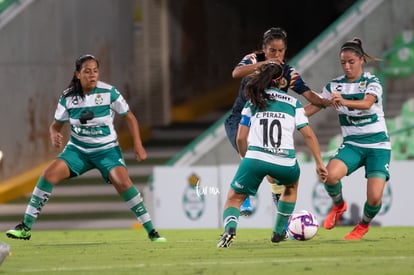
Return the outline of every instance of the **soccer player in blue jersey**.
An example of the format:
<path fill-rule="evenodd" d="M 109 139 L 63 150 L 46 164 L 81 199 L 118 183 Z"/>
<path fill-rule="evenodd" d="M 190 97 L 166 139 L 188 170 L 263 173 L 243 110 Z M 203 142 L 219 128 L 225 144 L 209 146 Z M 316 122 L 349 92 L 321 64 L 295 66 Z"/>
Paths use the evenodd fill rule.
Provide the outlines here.
<path fill-rule="evenodd" d="M 236 136 L 241 116 L 241 111 L 246 103 L 246 99 L 243 93 L 244 88 L 250 76 L 259 70 L 261 66 L 270 62 L 275 62 L 283 65 L 283 75 L 279 82 L 279 89 L 286 92 L 290 89 L 306 98 L 309 102 L 319 106 L 328 106 L 330 101 L 321 99 L 319 95 L 311 90 L 306 84 L 297 70 L 284 61 L 287 48 L 287 32 L 281 28 L 272 27 L 263 34 L 262 49 L 258 51 L 248 54 L 237 64 L 232 73 L 233 78 L 243 78 L 239 89 L 239 93 L 233 105 L 231 113 L 225 122 L 225 127 L 228 138 L 234 149 L 238 150 L 236 144 Z M 272 189 L 272 198 L 276 205 L 282 191 L 283 187 L 276 185 L 274 179 L 267 177 Z M 252 213 L 252 208 L 250 204 L 250 198 L 247 197 L 241 208 L 241 215 L 247 216 Z"/>
<path fill-rule="evenodd" d="M 383 192 L 386 183 L 389 179 L 389 167 L 391 155 L 391 148 L 390 141 L 387 131 L 382 103 L 383 89 L 379 79 L 374 75 L 363 70 L 363 63 L 377 60 L 365 53 L 360 38 L 356 38 L 346 42 L 341 46 L 339 56 L 344 75 L 338 77 L 332 80 L 323 88 L 322 96 L 327 99 L 332 100 L 332 105 L 337 110 L 344 143 L 339 148 L 337 152 L 330 160 L 327 166 L 328 172 L 328 178 L 325 184 L 325 188 L 333 201 L 333 207 L 324 222 L 325 229 L 332 229 L 347 209 L 347 205 L 343 198 L 341 178 L 351 174 L 361 167 L 365 167 L 365 176 L 367 180 L 367 199 L 364 205 L 362 219 L 351 232 L 344 237 L 345 240 L 360 240 L 368 232 L 371 220 L 380 212 Z M 319 106 L 309 105 L 305 107 L 308 116 L 320 110 Z"/>
<path fill-rule="evenodd" d="M 135 156 L 138 161 L 144 161 L 148 156 L 142 144 L 138 122 L 125 100 L 116 88 L 99 80 L 99 61 L 93 56 L 88 54 L 80 57 L 76 60 L 74 74 L 68 87 L 61 96 L 56 109 L 54 119 L 49 129 L 51 142 L 54 147 L 61 148 L 63 144 L 62 129 L 67 122 L 70 126 L 70 138 L 63 150 L 58 156 L 44 171 L 39 179 L 26 209 L 22 223 L 18 224 L 15 228 L 7 231 L 6 235 L 11 238 L 28 240 L 31 236 L 31 229 L 42 209 L 50 198 L 54 186 L 63 180 L 81 175 L 92 169 L 98 169 L 106 182 L 112 184 L 147 232 L 150 240 L 156 242 L 163 242 L 167 240 L 160 236 L 153 226 L 150 216 L 144 205 L 143 199 L 139 191 L 133 184 L 129 176 L 120 147 L 117 140 L 117 134 L 114 128 L 113 121 L 115 113 L 121 115 L 126 121 L 133 140 Z"/>
<path fill-rule="evenodd" d="M 276 221 L 270 241 L 277 243 L 285 239 L 287 222 L 295 207 L 300 170 L 295 154 L 293 134 L 296 129 L 300 131 L 315 160 L 317 174 L 320 180 L 324 181 L 327 176 L 327 171 L 322 160 L 318 141 L 312 129 L 308 124 L 308 119 L 305 115 L 303 107 L 299 100 L 277 88 L 283 75 L 283 66 L 279 64 L 270 62 L 260 67 L 260 72 L 251 77 L 245 88 L 247 101 L 241 113 L 241 118 L 236 140 L 237 148 L 242 160 L 234 177 L 224 206 L 223 217 L 224 231 L 216 247 L 230 247 L 236 235 L 236 230 L 240 213 L 240 207 L 247 196 L 256 194 L 263 178 L 267 175 L 275 179 L 275 184 L 284 186 L 277 208 Z"/>

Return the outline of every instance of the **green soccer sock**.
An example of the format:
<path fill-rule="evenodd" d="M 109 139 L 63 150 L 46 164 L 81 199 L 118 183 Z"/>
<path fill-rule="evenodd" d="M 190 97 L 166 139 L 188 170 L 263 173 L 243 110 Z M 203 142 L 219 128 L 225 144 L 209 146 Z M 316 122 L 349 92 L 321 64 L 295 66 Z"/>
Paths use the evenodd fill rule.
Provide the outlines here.
<path fill-rule="evenodd" d="M 329 195 L 332 199 L 335 205 L 336 205 L 340 206 L 343 202 L 342 189 L 342 184 L 340 180 L 339 182 L 334 185 L 330 185 L 324 184 L 325 189 Z"/>
<path fill-rule="evenodd" d="M 365 202 L 364 206 L 363 217 L 361 221 L 362 224 L 369 224 L 372 220 L 379 212 L 381 208 L 382 205 L 374 206 L 369 205 L 368 202 Z"/>
<path fill-rule="evenodd" d="M 225 231 L 228 231 L 230 227 L 231 228 L 237 228 L 238 220 L 240 214 L 240 210 L 238 208 L 234 207 L 227 207 L 223 212 L 223 222 Z"/>
<path fill-rule="evenodd" d="M 46 204 L 52 192 L 54 185 L 46 180 L 41 176 L 38 181 L 36 186 L 33 191 L 31 198 L 28 204 L 25 212 L 23 221 L 25 225 L 29 228 L 31 228 L 35 222 L 42 209 Z"/>
<path fill-rule="evenodd" d="M 287 225 L 290 217 L 294 210 L 296 202 L 287 202 L 279 199 L 275 225 L 274 229 L 274 232 L 280 234 L 278 235 L 282 235 L 284 230 L 286 230 Z"/>
<path fill-rule="evenodd" d="M 140 193 L 136 187 L 135 186 L 131 186 L 131 187 L 121 194 L 122 197 L 128 206 L 135 215 L 137 219 L 143 226 L 148 233 L 150 233 L 154 228 L 151 218 L 144 205 L 143 199 Z"/>

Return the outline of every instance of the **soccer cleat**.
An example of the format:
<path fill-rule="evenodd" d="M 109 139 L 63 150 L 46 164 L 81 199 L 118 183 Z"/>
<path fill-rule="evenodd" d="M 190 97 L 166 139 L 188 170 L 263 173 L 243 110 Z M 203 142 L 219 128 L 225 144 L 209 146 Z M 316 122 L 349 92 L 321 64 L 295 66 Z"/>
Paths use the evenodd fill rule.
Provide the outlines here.
<path fill-rule="evenodd" d="M 226 231 L 221 235 L 221 239 L 219 241 L 217 245 L 218 248 L 226 248 L 230 247 L 236 235 L 236 229 L 234 228 L 229 228 L 228 232 Z"/>
<path fill-rule="evenodd" d="M 288 236 L 285 230 L 284 230 L 282 234 L 279 234 L 275 232 L 273 232 L 271 238 L 271 242 L 276 243 L 280 242 L 281 241 L 287 240 L 288 238 Z"/>
<path fill-rule="evenodd" d="M 370 226 L 369 224 L 363 225 L 365 224 L 358 223 L 352 231 L 343 238 L 346 240 L 361 240 L 364 235 L 368 232 Z"/>
<path fill-rule="evenodd" d="M 22 223 L 17 225 L 14 229 L 8 230 L 6 233 L 7 237 L 15 239 L 18 239 L 29 240 L 31 236 L 31 232 L 29 227 L 27 227 L 22 221 Z"/>
<path fill-rule="evenodd" d="M 250 202 L 250 198 L 251 197 L 247 196 L 240 208 L 240 215 L 243 216 L 250 216 L 253 212 L 253 208 L 251 206 Z"/>
<path fill-rule="evenodd" d="M 341 206 L 334 205 L 327 216 L 324 221 L 324 228 L 329 230 L 333 228 L 339 220 L 342 215 L 347 209 L 347 205 L 345 200 Z"/>
<path fill-rule="evenodd" d="M 149 239 L 153 242 L 167 242 L 166 238 L 160 236 L 158 232 L 153 229 L 149 234 Z"/>

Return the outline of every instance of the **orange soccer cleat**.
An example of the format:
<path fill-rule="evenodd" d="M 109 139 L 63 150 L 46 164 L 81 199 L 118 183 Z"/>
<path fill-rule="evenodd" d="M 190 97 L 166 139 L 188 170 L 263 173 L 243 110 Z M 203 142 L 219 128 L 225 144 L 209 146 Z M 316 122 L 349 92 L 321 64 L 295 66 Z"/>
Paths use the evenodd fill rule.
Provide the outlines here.
<path fill-rule="evenodd" d="M 368 232 L 370 226 L 369 224 L 363 225 L 365 224 L 358 223 L 354 229 L 348 234 L 343 238 L 346 240 L 361 240 L 364 235 Z"/>
<path fill-rule="evenodd" d="M 347 205 L 345 200 L 341 206 L 334 205 L 326 218 L 324 222 L 324 228 L 329 230 L 333 228 L 339 220 L 342 215 L 347 209 Z"/>

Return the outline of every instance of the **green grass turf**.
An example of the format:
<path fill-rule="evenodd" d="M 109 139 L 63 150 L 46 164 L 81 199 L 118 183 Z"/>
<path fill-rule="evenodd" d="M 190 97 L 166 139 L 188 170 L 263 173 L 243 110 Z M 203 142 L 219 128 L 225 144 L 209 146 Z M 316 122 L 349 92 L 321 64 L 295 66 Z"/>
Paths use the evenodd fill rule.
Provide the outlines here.
<path fill-rule="evenodd" d="M 222 230 L 160 230 L 160 234 L 168 238 L 168 243 L 151 243 L 147 238 L 144 230 L 123 229 L 115 230 L 95 230 L 33 231 L 31 240 L 27 241 L 7 239 L 3 233 L 0 237 L 0 241 L 8 243 L 12 249 L 12 255 L 8 257 L 0 268 L 0 274 L 112 274 L 254 274 L 414 274 L 414 227 L 373 227 L 362 241 L 343 241 L 343 236 L 350 231 L 351 227 L 339 227 L 329 231 L 320 229 L 316 237 L 309 241 L 296 241 L 290 240 L 275 244 L 270 242 L 271 229 L 238 229 L 237 237 L 231 248 L 215 248 Z"/>

